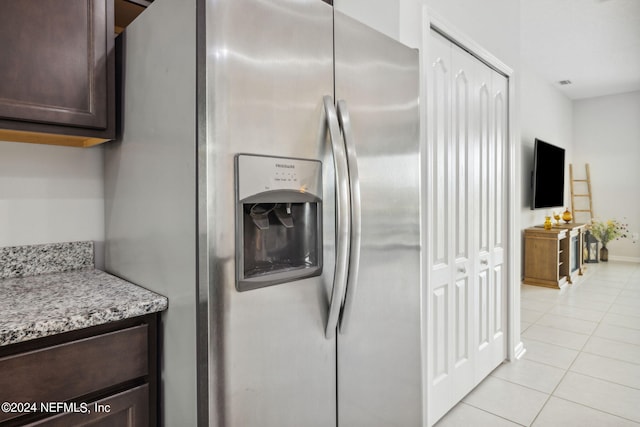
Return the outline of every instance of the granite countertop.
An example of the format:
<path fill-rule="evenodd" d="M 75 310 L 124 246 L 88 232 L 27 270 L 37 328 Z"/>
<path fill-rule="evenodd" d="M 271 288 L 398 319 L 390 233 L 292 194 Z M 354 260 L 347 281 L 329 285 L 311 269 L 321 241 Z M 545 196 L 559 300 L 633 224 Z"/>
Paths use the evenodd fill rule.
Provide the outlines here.
<path fill-rule="evenodd" d="M 75 243 L 0 248 L 0 346 L 11 344 L 165 310 L 168 305 L 167 298 L 104 272 L 93 268 L 93 246 L 91 242 L 73 242 Z"/>

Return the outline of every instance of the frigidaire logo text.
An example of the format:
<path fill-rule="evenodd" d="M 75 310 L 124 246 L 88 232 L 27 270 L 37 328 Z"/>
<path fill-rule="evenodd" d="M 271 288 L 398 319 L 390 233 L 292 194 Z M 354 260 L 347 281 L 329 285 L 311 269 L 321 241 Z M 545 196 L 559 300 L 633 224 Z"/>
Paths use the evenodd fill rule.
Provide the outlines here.
<path fill-rule="evenodd" d="M 283 168 L 294 169 L 295 167 L 295 165 L 291 164 L 280 164 L 276 163 L 276 167 L 279 168 Z"/>

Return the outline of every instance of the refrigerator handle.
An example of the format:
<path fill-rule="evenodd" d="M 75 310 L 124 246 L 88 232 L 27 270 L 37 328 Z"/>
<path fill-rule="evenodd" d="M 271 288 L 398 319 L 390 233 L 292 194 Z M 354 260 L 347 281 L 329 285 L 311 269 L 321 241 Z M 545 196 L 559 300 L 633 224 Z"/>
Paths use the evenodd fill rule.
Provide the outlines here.
<path fill-rule="evenodd" d="M 345 301 L 342 310 L 339 329 L 341 334 L 345 334 L 348 330 L 349 320 L 352 313 L 358 282 L 361 240 L 361 199 L 357 157 L 355 145 L 353 138 L 349 113 L 345 100 L 339 100 L 337 103 L 337 113 L 345 144 L 350 187 L 351 217 L 350 252 L 347 284 L 345 294 Z"/>
<path fill-rule="evenodd" d="M 348 271 L 350 236 L 350 203 L 349 174 L 344 144 L 342 143 L 336 110 L 331 96 L 325 96 L 323 100 L 325 113 L 331 144 L 335 169 L 336 189 L 336 220 L 337 224 L 336 258 L 333 285 L 325 335 L 327 339 L 332 339 L 336 332 L 346 285 Z"/>

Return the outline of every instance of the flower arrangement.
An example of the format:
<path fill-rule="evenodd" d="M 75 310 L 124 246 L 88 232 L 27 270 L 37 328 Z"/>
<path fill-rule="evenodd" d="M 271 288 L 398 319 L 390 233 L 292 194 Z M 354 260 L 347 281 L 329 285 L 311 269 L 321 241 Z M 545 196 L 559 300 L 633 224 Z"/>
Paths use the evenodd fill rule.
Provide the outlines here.
<path fill-rule="evenodd" d="M 615 219 L 611 219 L 605 222 L 594 219 L 591 223 L 590 229 L 593 236 L 605 247 L 609 241 L 616 240 L 628 237 L 629 230 L 628 229 L 628 224 L 619 221 Z"/>

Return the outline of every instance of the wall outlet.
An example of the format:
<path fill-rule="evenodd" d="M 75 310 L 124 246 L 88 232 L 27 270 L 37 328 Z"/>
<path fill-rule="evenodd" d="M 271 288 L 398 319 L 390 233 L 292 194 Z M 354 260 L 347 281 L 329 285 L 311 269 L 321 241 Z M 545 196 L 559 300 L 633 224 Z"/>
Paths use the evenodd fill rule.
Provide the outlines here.
<path fill-rule="evenodd" d="M 631 237 L 633 241 L 633 243 L 636 243 L 639 239 L 640 241 L 640 234 L 639 232 L 635 232 L 631 234 Z"/>

